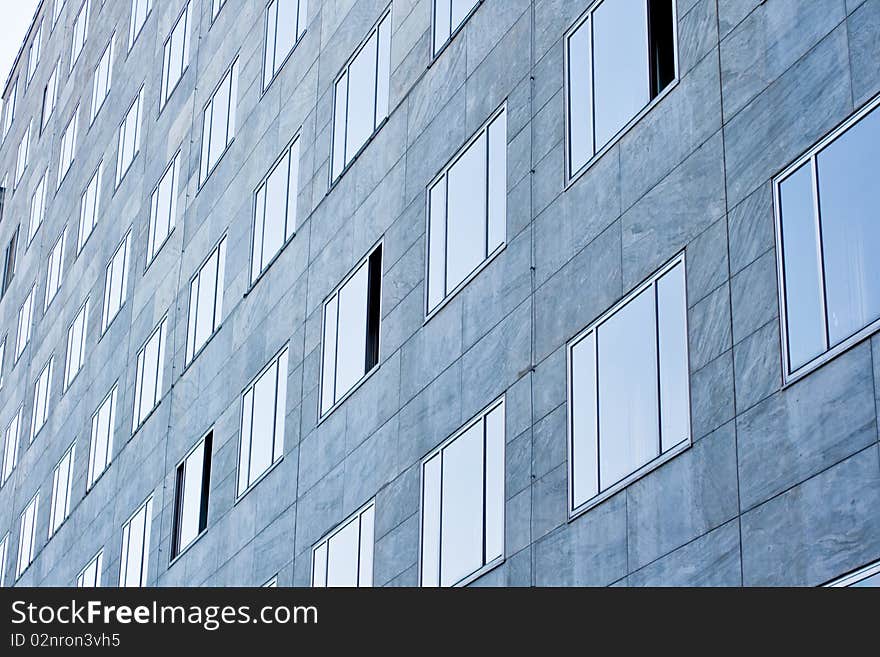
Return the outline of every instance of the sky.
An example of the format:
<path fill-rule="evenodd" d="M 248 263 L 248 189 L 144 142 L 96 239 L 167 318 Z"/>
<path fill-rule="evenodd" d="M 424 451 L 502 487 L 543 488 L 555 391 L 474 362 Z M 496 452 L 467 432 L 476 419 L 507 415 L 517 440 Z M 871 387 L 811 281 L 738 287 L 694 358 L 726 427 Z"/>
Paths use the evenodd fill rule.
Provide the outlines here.
<path fill-rule="evenodd" d="M 40 0 L 0 0 L 0 77 L 0 86 L 5 84 L 11 68 Z"/>

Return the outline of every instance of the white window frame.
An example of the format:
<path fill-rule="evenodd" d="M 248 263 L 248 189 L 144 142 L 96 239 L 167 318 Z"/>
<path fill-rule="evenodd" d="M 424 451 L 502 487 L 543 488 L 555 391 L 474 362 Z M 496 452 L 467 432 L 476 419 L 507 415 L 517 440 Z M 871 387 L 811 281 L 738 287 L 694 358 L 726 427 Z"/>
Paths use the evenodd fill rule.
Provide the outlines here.
<path fill-rule="evenodd" d="M 54 371 L 54 355 L 52 355 L 42 369 L 34 383 L 34 399 L 32 412 L 31 436 L 30 441 L 33 442 L 48 420 L 50 409 L 50 404 L 52 389 L 52 379 Z"/>
<path fill-rule="evenodd" d="M 28 227 L 27 246 L 31 246 L 30 245 L 43 222 L 45 216 L 46 202 L 46 181 L 48 174 L 48 168 L 41 177 L 35 188 L 31 197 Z"/>
<path fill-rule="evenodd" d="M 152 331 L 137 353 L 134 407 L 132 434 L 136 432 L 158 406 L 163 397 L 165 349 L 168 319 L 166 314 Z M 153 349 L 157 352 L 155 362 L 147 360 L 148 351 Z M 150 388 L 146 384 L 149 379 L 153 379 L 152 388 L 152 399 L 144 395 Z M 155 340 L 158 344 L 153 346 Z"/>
<path fill-rule="evenodd" d="M 79 309 L 73 321 L 68 327 L 67 336 L 67 344 L 64 381 L 64 391 L 68 389 L 83 367 L 86 354 L 86 343 L 88 327 L 88 317 L 90 297 L 87 297 L 84 303 Z"/>
<path fill-rule="evenodd" d="M 187 366 L 200 353 L 219 329 L 222 322 L 223 299 L 225 270 L 226 246 L 225 234 L 201 264 L 195 274 L 190 280 L 189 310 L 188 315 L 186 352 L 185 359 Z M 212 296 L 212 308 L 210 330 L 201 341 L 198 341 L 200 321 L 200 297 L 203 291 Z M 213 281 L 213 290 L 210 289 L 211 279 L 210 265 L 214 264 Z M 204 285 L 209 286 L 203 290 Z"/>
<path fill-rule="evenodd" d="M 153 494 L 149 496 L 125 522 L 122 527 L 122 550 L 120 560 L 120 570 L 119 587 L 142 587 L 146 585 L 148 576 L 152 516 Z M 132 554 L 128 554 L 133 547 L 131 542 L 133 521 L 139 521 L 140 514 L 143 514 L 143 532 L 140 543 L 141 547 L 140 554 L 133 557 L 139 560 L 136 573 L 132 571 L 131 575 L 137 578 L 137 583 L 128 581 Z"/>
<path fill-rule="evenodd" d="M 175 22 L 169 35 L 164 42 L 163 51 L 163 67 L 159 110 L 161 111 L 177 87 L 188 67 L 189 61 L 190 40 L 189 33 L 191 27 L 190 22 L 192 0 L 189 0 Z M 184 42 L 180 47 L 180 61 L 172 63 L 171 58 L 179 38 Z"/>
<path fill-rule="evenodd" d="M 880 574 L 880 561 L 876 561 L 858 569 L 831 582 L 825 585 L 828 587 L 851 587 L 866 579 L 875 575 Z"/>
<path fill-rule="evenodd" d="M 70 508 L 73 478 L 73 471 L 75 460 L 75 449 L 76 445 L 75 440 L 69 447 L 56 466 L 53 472 L 53 482 L 50 509 L 50 517 L 48 537 L 50 540 L 68 517 L 70 513 Z"/>
<path fill-rule="evenodd" d="M 29 45 L 28 50 L 27 83 L 30 84 L 40 60 L 41 56 L 41 47 L 43 23 L 41 21 L 35 33 L 34 38 Z"/>
<path fill-rule="evenodd" d="M 264 92 L 269 87 L 299 43 L 306 31 L 308 7 L 308 0 L 289 0 L 297 3 L 296 12 L 296 22 L 294 26 L 295 39 L 285 51 L 279 53 L 278 34 L 277 26 L 279 4 L 286 0 L 268 0 L 264 10 L 264 35 L 262 87 Z M 270 40 L 272 43 L 270 52 Z"/>
<path fill-rule="evenodd" d="M 19 81 L 17 77 L 10 86 L 10 99 L 5 99 L 4 106 L 3 129 L 3 139 L 4 141 L 11 127 L 14 117 L 16 108 L 18 85 Z"/>
<path fill-rule="evenodd" d="M 220 81 L 214 88 L 208 101 L 204 106 L 202 114 L 202 141 L 200 159 L 199 186 L 203 186 L 231 146 L 235 139 L 236 126 L 238 75 L 238 57 L 236 56 L 229 68 L 225 71 Z M 224 144 L 215 155 L 211 150 L 211 142 L 213 130 L 213 115 L 218 95 L 228 83 L 229 87 L 226 114 Z"/>
<path fill-rule="evenodd" d="M 153 0 L 132 0 L 129 31 L 129 52 L 130 52 L 141 33 L 149 18 L 152 8 Z M 141 8 L 145 10 L 140 17 L 140 22 L 138 22 L 139 18 L 138 14 Z"/>
<path fill-rule="evenodd" d="M 34 283 L 19 310 L 18 316 L 16 346 L 15 355 L 15 362 L 17 362 L 30 340 L 33 322 L 33 308 L 36 286 Z"/>
<path fill-rule="evenodd" d="M 127 301 L 127 286 L 129 259 L 129 247 L 131 231 L 129 230 L 115 251 L 105 269 L 105 285 L 103 297 L 104 301 L 102 312 L 102 324 L 101 335 L 105 333 Z M 114 284 L 115 276 L 121 276 L 120 291 L 118 304 L 111 296 Z M 122 250 L 121 261 L 122 272 L 116 271 L 120 254 Z M 116 306 L 111 315 L 109 310 L 111 300 Z"/>
<path fill-rule="evenodd" d="M 71 28 L 72 38 L 71 49 L 70 70 L 72 71 L 82 51 L 88 36 L 88 27 L 90 12 L 90 0 L 84 0 L 79 9 Z"/>
<path fill-rule="evenodd" d="M 36 539 L 36 525 L 38 517 L 38 510 L 40 493 L 39 489 L 30 500 L 21 514 L 20 520 L 19 548 L 16 572 L 16 579 L 20 578 L 21 576 L 33 562 L 35 557 Z"/>
<path fill-rule="evenodd" d="M 117 189 L 133 164 L 140 151 L 140 141 L 143 121 L 142 113 L 144 86 L 142 86 L 126 112 L 125 117 L 120 125 L 118 133 L 117 150 L 116 187 Z M 133 128 L 134 134 L 130 156 L 126 152 L 126 143 L 128 134 Z"/>
<path fill-rule="evenodd" d="M 6 584 L 5 577 L 7 565 L 8 549 L 10 536 L 10 532 L 7 532 L 0 541 L 0 588 L 4 588 Z"/>
<path fill-rule="evenodd" d="M 59 170 L 57 188 L 61 186 L 74 161 L 77 144 L 77 138 L 79 107 L 77 105 L 70 120 L 62 133 L 59 157 Z"/>
<path fill-rule="evenodd" d="M 2 478 L 0 478 L 0 486 L 4 485 L 11 475 L 17 465 L 23 419 L 23 411 L 24 407 L 22 403 L 18 408 L 15 414 L 7 425 L 4 430 L 4 444 L 3 461 Z"/>
<path fill-rule="evenodd" d="M 211 23 L 215 20 L 223 7 L 225 6 L 226 0 L 212 0 Z"/>
<path fill-rule="evenodd" d="M 208 528 L 208 506 L 210 502 L 210 479 L 213 456 L 213 426 L 193 445 L 175 467 L 174 471 L 175 485 L 172 511 L 171 556 L 170 564 L 173 563 L 191 547 L 204 535 Z M 187 470 L 190 460 L 200 456 L 202 460 L 198 485 L 199 520 L 196 534 L 184 542 L 182 523 L 188 493 L 187 488 Z"/>
<path fill-rule="evenodd" d="M 460 21 L 453 26 L 452 11 L 453 0 L 431 0 L 432 4 L 432 19 L 431 24 L 432 46 L 432 59 L 437 58 L 462 29 L 484 0 L 472 0 L 472 5 L 460 20 Z M 438 9 L 445 9 L 448 7 L 448 20 L 442 22 L 438 20 Z M 444 27 L 444 35 L 441 40 L 438 28 L 442 24 Z M 441 3 L 446 6 L 441 8 Z"/>
<path fill-rule="evenodd" d="M 52 28 L 57 21 L 66 2 L 66 0 L 54 0 L 53 5 L 52 24 Z"/>
<path fill-rule="evenodd" d="M 41 110 L 41 133 L 46 127 L 48 122 L 54 111 L 56 105 L 58 93 L 58 73 L 60 66 L 60 58 L 53 69 L 43 90 Z"/>
<path fill-rule="evenodd" d="M 7 336 L 5 335 L 0 342 L 0 390 L 2 390 L 4 378 L 5 352 L 6 348 Z"/>
<path fill-rule="evenodd" d="M 375 520 L 375 497 L 327 533 L 312 547 L 311 587 L 327 587 L 330 563 L 329 554 L 330 542 L 353 524 L 357 523 L 358 538 L 357 543 L 358 560 L 357 567 L 357 587 L 372 587 L 374 578 Z"/>
<path fill-rule="evenodd" d="M 66 242 L 67 229 L 66 226 L 56 241 L 51 250 L 49 255 L 47 269 L 47 282 L 44 309 L 44 313 L 48 308 L 57 295 L 63 281 L 64 269 L 64 257 Z"/>
<path fill-rule="evenodd" d="M 76 588 L 96 588 L 101 586 L 101 578 L 103 567 L 103 547 L 90 560 L 86 565 L 78 574 L 76 580 Z"/>
<path fill-rule="evenodd" d="M 118 381 L 112 387 L 91 417 L 91 428 L 89 454 L 89 461 L 86 491 L 90 490 L 112 462 L 118 388 Z M 106 416 L 106 427 L 107 435 L 101 439 L 102 455 L 98 455 L 98 439 L 104 430 L 102 414 Z M 99 465 L 99 458 L 103 458 L 103 463 Z"/>
<path fill-rule="evenodd" d="M 29 156 L 29 146 L 31 122 L 29 122 L 20 142 L 17 150 L 16 165 L 16 170 L 14 188 L 17 188 L 27 168 Z"/>
<path fill-rule="evenodd" d="M 167 241 L 176 226 L 177 199 L 180 169 L 182 161 L 181 151 L 178 151 L 164 171 L 151 195 L 147 253 L 147 267 L 150 264 Z M 165 185 L 170 185 L 166 204 L 163 195 L 163 189 Z M 162 200 L 162 208 L 158 207 Z"/>
<path fill-rule="evenodd" d="M 114 32 L 102 53 L 94 69 L 93 76 L 92 101 L 90 112 L 90 124 L 93 124 L 95 119 L 103 106 L 109 94 L 112 83 L 112 75 L 113 55 L 115 36 Z M 106 66 L 104 74 L 102 76 L 102 67 Z"/>
<path fill-rule="evenodd" d="M 100 208 L 101 185 L 103 170 L 103 159 L 89 180 L 80 198 L 80 212 L 77 245 L 77 256 L 81 251 L 97 225 Z"/>

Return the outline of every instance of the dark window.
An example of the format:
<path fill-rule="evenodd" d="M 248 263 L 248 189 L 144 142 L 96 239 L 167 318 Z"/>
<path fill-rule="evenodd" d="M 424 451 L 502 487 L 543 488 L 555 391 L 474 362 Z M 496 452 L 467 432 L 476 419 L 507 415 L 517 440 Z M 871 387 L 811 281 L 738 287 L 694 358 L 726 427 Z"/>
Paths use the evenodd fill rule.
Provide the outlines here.
<path fill-rule="evenodd" d="M 675 78 L 674 24 L 672 4 L 669 0 L 648 0 L 649 37 L 649 53 L 651 60 L 651 92 L 652 98 L 660 94 Z"/>
<path fill-rule="evenodd" d="M 0 289 L 0 297 L 4 296 L 8 289 L 14 276 L 16 261 L 16 255 L 18 232 L 17 226 L 5 250 L 3 261 L 3 266 L 2 289 Z"/>
<path fill-rule="evenodd" d="M 172 533 L 172 560 L 207 528 L 208 499 L 209 499 L 212 432 L 209 432 L 189 454 L 177 468 L 176 478 L 175 502 Z"/>

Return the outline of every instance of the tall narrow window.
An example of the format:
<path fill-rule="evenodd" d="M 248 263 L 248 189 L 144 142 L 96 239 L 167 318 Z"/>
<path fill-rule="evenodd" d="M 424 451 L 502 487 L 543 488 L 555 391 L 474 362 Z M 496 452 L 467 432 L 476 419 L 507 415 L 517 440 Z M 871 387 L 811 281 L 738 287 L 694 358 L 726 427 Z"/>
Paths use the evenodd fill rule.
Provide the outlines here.
<path fill-rule="evenodd" d="M 266 11 L 266 35 L 264 51 L 263 88 L 267 87 L 305 31 L 307 19 L 307 0 L 269 0 Z"/>
<path fill-rule="evenodd" d="M 4 365 L 5 361 L 6 339 L 5 335 L 0 344 L 0 389 L 2 389 L 4 380 Z"/>
<path fill-rule="evenodd" d="M 86 241 L 91 234 L 98 219 L 100 203 L 100 193 L 103 165 L 103 160 L 92 176 L 86 188 L 81 196 L 79 226 L 77 245 L 77 254 L 81 251 Z"/>
<path fill-rule="evenodd" d="M 226 0 L 212 0 L 212 15 L 211 13 L 212 22 L 216 18 L 219 13 L 221 9 L 225 4 Z"/>
<path fill-rule="evenodd" d="M 679 257 L 640 286 L 572 341 L 568 346 L 570 439 L 569 444 L 570 512 L 575 513 L 604 499 L 690 444 L 690 426 L 687 318 L 683 255 Z"/>
<path fill-rule="evenodd" d="M 46 184 L 47 171 L 41 177 L 35 188 L 31 198 L 30 207 L 30 212 L 28 228 L 28 245 L 30 245 L 45 217 Z"/>
<path fill-rule="evenodd" d="M 29 83 L 33 77 L 40 59 L 41 53 L 42 29 L 43 25 L 41 21 L 35 32 L 35 35 L 29 47 L 28 52 L 27 82 Z"/>
<path fill-rule="evenodd" d="M 187 336 L 186 363 L 190 362 L 217 329 L 222 318 L 222 308 L 226 247 L 226 238 L 224 237 L 203 263 L 190 283 L 189 311 Z"/>
<path fill-rule="evenodd" d="M 74 110 L 73 115 L 62 134 L 59 158 L 59 163 L 58 188 L 61 185 L 74 159 L 77 140 L 77 120 L 79 107 Z"/>
<path fill-rule="evenodd" d="M 152 513 L 152 494 L 126 522 L 122 529 L 122 548 L 120 562 L 120 572 L 119 587 L 138 587 L 143 586 L 147 583 Z"/>
<path fill-rule="evenodd" d="M 296 228 L 297 200 L 299 167 L 299 138 L 297 137 L 274 164 L 268 175 L 256 190 L 251 275 L 251 282 L 255 281 L 285 244 L 294 235 Z"/>
<path fill-rule="evenodd" d="M 371 587 L 373 583 L 373 562 L 375 502 L 370 502 L 319 542 L 313 549 L 312 587 Z"/>
<path fill-rule="evenodd" d="M 388 114 L 390 77 L 391 14 L 389 10 L 380 20 L 335 81 L 331 181 L 337 178 L 369 139 Z"/>
<path fill-rule="evenodd" d="M 797 161 L 775 181 L 776 196 L 778 248 L 784 316 L 782 324 L 786 381 L 792 381 L 880 328 L 880 264 L 875 256 L 880 246 L 880 230 L 876 209 L 879 198 L 873 165 L 880 154 L 880 98 L 877 98 Z"/>
<path fill-rule="evenodd" d="M 35 286 L 32 287 L 19 310 L 18 314 L 15 358 L 16 362 L 22 354 L 30 339 L 33 316 L 33 308 L 35 292 Z"/>
<path fill-rule="evenodd" d="M 212 442 L 212 432 L 208 432 L 190 452 L 178 466 L 176 472 L 175 499 L 172 532 L 172 546 L 171 559 L 175 558 L 199 536 L 207 528 Z"/>
<path fill-rule="evenodd" d="M 203 111 L 203 124 L 200 175 L 200 184 L 205 181 L 220 159 L 235 136 L 236 124 L 236 104 L 237 96 L 238 64 L 237 59 L 225 74 Z"/>
<path fill-rule="evenodd" d="M 130 231 L 117 249 L 106 268 L 104 299 L 104 305 L 102 317 L 102 335 L 111 322 L 115 318 L 127 297 L 128 246 L 130 238 Z"/>
<path fill-rule="evenodd" d="M 506 239 L 506 200 L 507 186 L 506 163 L 507 152 L 506 109 L 502 109 L 482 128 L 428 187 L 428 277 L 427 312 L 431 312 L 450 296 L 485 262 L 502 247 Z"/>
<path fill-rule="evenodd" d="M 437 54 L 463 24 L 479 2 L 479 0 L 433 0 L 433 54 Z"/>
<path fill-rule="evenodd" d="M 16 575 L 17 578 L 21 576 L 27 568 L 32 562 L 35 555 L 37 513 L 39 502 L 39 492 L 38 490 L 21 515 L 20 522 L 19 547 Z"/>
<path fill-rule="evenodd" d="M 112 62 L 115 33 L 105 48 L 95 69 L 93 80 L 93 89 L 90 116 L 90 123 L 92 123 L 103 105 L 106 98 L 110 90 L 112 79 Z"/>
<path fill-rule="evenodd" d="M 153 0 L 132 0 L 129 39 L 129 51 L 132 48 L 143 27 L 152 8 Z"/>
<path fill-rule="evenodd" d="M 31 441 L 33 441 L 48 419 L 51 393 L 51 388 L 54 360 L 54 356 L 52 356 L 43 368 L 37 378 L 34 384 L 34 399 L 32 417 Z"/>
<path fill-rule="evenodd" d="M 80 588 L 96 588 L 101 586 L 101 575 L 103 567 L 103 549 L 96 554 L 77 576 L 76 586 Z"/>
<path fill-rule="evenodd" d="M 74 22 L 72 32 L 72 40 L 70 64 L 70 69 L 72 70 L 82 50 L 88 35 L 88 28 L 90 5 L 90 0 L 85 0 L 80 7 Z"/>
<path fill-rule="evenodd" d="M 143 97 L 143 86 L 128 110 L 119 130 L 116 175 L 116 186 L 118 187 L 131 165 L 140 148 L 141 116 L 141 108 Z"/>
<path fill-rule="evenodd" d="M 73 476 L 73 468 L 75 452 L 75 443 L 73 443 L 56 466 L 53 475 L 53 482 L 50 513 L 49 538 L 51 538 L 68 516 L 70 512 L 70 507 Z"/>
<path fill-rule="evenodd" d="M 60 15 L 66 0 L 53 0 L 53 14 L 52 25 L 54 26 L 58 19 Z"/>
<path fill-rule="evenodd" d="M 6 586 L 5 577 L 7 563 L 10 533 L 8 531 L 0 542 L 0 589 Z"/>
<path fill-rule="evenodd" d="M 97 479 L 105 470 L 112 459 L 113 443 L 113 436 L 115 424 L 117 390 L 119 385 L 115 384 L 103 400 L 97 410 L 92 417 L 89 461 L 87 483 L 87 490 L 91 489 Z"/>
<path fill-rule="evenodd" d="M 30 123 L 28 123 L 28 127 L 22 137 L 17 150 L 16 169 L 15 182 L 14 184 L 16 188 L 21 180 L 28 164 L 29 152 Z"/>
<path fill-rule="evenodd" d="M 167 317 L 162 319 L 138 353 L 136 374 L 134 416 L 132 432 L 136 430 L 158 404 L 162 396 L 163 378 Z"/>
<path fill-rule="evenodd" d="M 336 291 L 324 302 L 320 415 L 324 415 L 378 365 L 379 357 L 382 248 L 380 244 L 368 257 L 363 260 Z"/>
<path fill-rule="evenodd" d="M 0 298 L 6 293 L 13 279 L 16 265 L 16 258 L 19 227 L 16 227 L 13 232 L 4 252 L 3 267 L 2 290 L 0 290 Z"/>
<path fill-rule="evenodd" d="M 674 0 L 603 0 L 592 7 L 565 37 L 568 176 L 573 177 L 598 153 L 626 129 L 637 116 L 675 80 L 677 63 Z"/>
<path fill-rule="evenodd" d="M 47 284 L 44 309 L 47 309 L 57 294 L 63 279 L 63 257 L 67 230 L 65 229 L 52 247 L 48 260 L 47 271 Z"/>
<path fill-rule="evenodd" d="M 66 391 L 83 366 L 85 357 L 89 304 L 88 297 L 67 330 L 67 352 L 65 368 L 64 385 Z"/>
<path fill-rule="evenodd" d="M 58 71 L 60 64 L 60 60 L 53 69 L 46 84 L 43 91 L 41 117 L 41 131 L 45 128 L 52 113 L 56 105 L 58 88 Z"/>
<path fill-rule="evenodd" d="M 245 390 L 242 397 L 242 411 L 238 482 L 238 494 L 241 495 L 283 456 L 288 358 L 288 350 L 286 346 Z"/>
<path fill-rule="evenodd" d="M 163 73 L 160 100 L 160 111 L 173 92 L 187 67 L 189 60 L 189 37 L 191 6 L 191 2 L 188 2 L 184 10 L 178 19 L 164 45 L 163 64 Z"/>
<path fill-rule="evenodd" d="M 3 457 L 2 480 L 0 480 L 0 485 L 5 484 L 17 464 L 21 428 L 23 412 L 23 406 L 20 406 L 10 422 L 7 426 L 4 432 L 4 448 Z"/>
<path fill-rule="evenodd" d="M 504 400 L 500 399 L 487 409 L 422 461 L 421 586 L 452 586 L 464 584 L 486 568 L 501 561 L 504 555 L 504 475 L 505 423 Z"/>
<path fill-rule="evenodd" d="M 148 239 L 147 262 L 150 263 L 175 226 L 177 193 L 181 156 L 180 152 L 178 152 L 162 176 L 151 197 L 150 221 Z"/>
<path fill-rule="evenodd" d="M 5 99 L 3 123 L 3 138 L 4 140 L 11 126 L 15 113 L 17 96 L 18 78 L 11 83 L 9 91 L 9 96 Z"/>

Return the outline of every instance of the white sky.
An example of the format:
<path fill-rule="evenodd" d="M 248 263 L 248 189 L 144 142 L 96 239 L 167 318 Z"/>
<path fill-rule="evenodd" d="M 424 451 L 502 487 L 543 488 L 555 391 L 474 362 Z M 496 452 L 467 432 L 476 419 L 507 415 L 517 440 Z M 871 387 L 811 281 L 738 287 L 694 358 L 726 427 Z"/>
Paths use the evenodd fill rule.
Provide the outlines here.
<path fill-rule="evenodd" d="M 16 56 L 38 5 L 39 0 L 0 0 L 0 88 L 5 83 Z"/>

